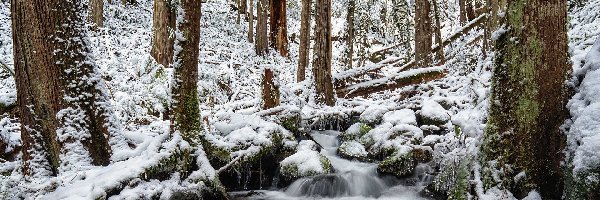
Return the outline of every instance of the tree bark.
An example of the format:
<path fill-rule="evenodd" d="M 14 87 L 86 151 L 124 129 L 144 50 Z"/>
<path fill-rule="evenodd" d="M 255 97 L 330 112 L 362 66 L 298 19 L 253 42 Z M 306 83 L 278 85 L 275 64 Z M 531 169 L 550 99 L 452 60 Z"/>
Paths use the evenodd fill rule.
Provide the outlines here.
<path fill-rule="evenodd" d="M 91 10 L 90 15 L 89 17 L 93 25 L 92 24 L 92 29 L 95 30 L 96 30 L 101 27 L 103 27 L 103 23 L 104 19 L 103 18 L 103 14 L 104 0 L 90 0 L 90 4 Z"/>
<path fill-rule="evenodd" d="M 255 42 L 254 41 L 254 10 L 254 0 L 249 0 L 248 8 L 248 18 L 249 22 L 248 35 L 248 41 L 251 43 Z"/>
<path fill-rule="evenodd" d="M 309 48 L 310 44 L 309 40 L 310 32 L 310 6 L 311 0 L 302 0 L 301 19 L 300 37 L 299 52 L 299 62 L 297 72 L 297 83 L 305 80 L 305 72 L 309 62 Z"/>
<path fill-rule="evenodd" d="M 354 22 L 355 2 L 355 0 L 350 0 L 349 3 L 348 7 L 346 21 L 347 19 L 348 37 L 346 38 L 347 54 L 347 69 L 351 69 L 353 68 L 353 64 L 354 44 L 354 31 L 355 33 Z"/>
<path fill-rule="evenodd" d="M 286 12 L 286 0 L 270 0 L 270 33 L 271 47 L 275 48 L 279 52 L 281 56 L 287 57 L 288 55 L 287 27 Z"/>
<path fill-rule="evenodd" d="M 417 67 L 426 67 L 432 63 L 430 52 L 431 54 L 432 38 L 432 33 L 430 13 L 430 0 L 416 0 L 415 5 L 415 53 L 416 63 Z"/>
<path fill-rule="evenodd" d="M 280 94 L 279 87 L 275 84 L 274 79 L 275 78 L 272 70 L 265 67 L 264 71 L 262 84 L 262 91 L 263 109 L 268 109 L 273 108 L 280 105 Z"/>
<path fill-rule="evenodd" d="M 153 28 L 154 34 L 152 40 L 152 48 L 150 53 L 157 63 L 161 64 L 165 67 L 170 67 L 173 62 L 173 54 L 174 50 L 173 48 L 174 38 L 171 33 L 175 30 L 176 17 L 175 14 L 174 6 L 170 0 L 155 0 L 153 8 L 154 9 L 153 18 Z"/>
<path fill-rule="evenodd" d="M 532 189 L 537 189 L 544 199 L 558 199 L 562 197 L 561 161 L 564 157 L 562 151 L 565 142 L 560 127 L 569 114 L 566 108 L 567 92 L 565 86 L 566 79 L 570 68 L 567 50 L 567 0 L 527 0 L 508 2 L 506 15 L 508 31 L 499 37 L 495 45 L 497 54 L 492 84 L 490 110 L 482 148 L 484 161 L 498 160 L 501 166 L 510 165 L 513 173 L 508 172 L 504 175 L 505 183 L 512 183 L 513 177 L 520 172 L 526 172 L 526 178 L 523 183 L 508 186 L 516 198 L 522 198 Z"/>
<path fill-rule="evenodd" d="M 68 1 L 54 0 L 39 1 L 13 0 L 11 4 L 13 38 L 17 94 L 21 126 L 23 171 L 25 175 L 34 177 L 56 175 L 60 171 L 92 164 L 97 165 L 108 165 L 111 152 L 108 142 L 110 123 L 107 119 L 109 104 L 108 97 L 102 91 L 103 83 L 97 67 L 95 66 L 88 43 L 83 13 L 85 7 L 81 1 L 77 0 Z M 61 163 L 60 154 L 69 154 L 72 159 L 68 162 Z"/>
<path fill-rule="evenodd" d="M 325 104 L 329 106 L 335 106 L 335 100 L 331 72 L 332 47 L 331 34 L 331 0 L 316 0 L 315 29 L 315 39 L 313 63 L 313 73 L 315 81 L 316 91 L 316 101 L 320 104 Z"/>
<path fill-rule="evenodd" d="M 174 117 L 171 118 L 172 132 L 179 131 L 183 138 L 192 144 L 198 144 L 201 140 L 201 136 L 202 124 L 200 114 L 197 85 L 198 77 L 198 63 L 200 32 L 201 4 L 199 0 L 180 0 L 180 5 L 184 12 L 182 16 L 177 16 L 184 19 L 176 25 L 176 33 L 175 48 L 182 49 L 174 55 L 174 82 L 172 91 Z"/>
<path fill-rule="evenodd" d="M 265 55 L 268 51 L 267 20 L 268 16 L 267 15 L 267 10 L 268 0 L 257 0 L 257 16 L 256 35 L 255 48 L 257 55 Z"/>
<path fill-rule="evenodd" d="M 462 26 L 463 24 L 467 22 L 466 13 L 466 1 L 468 0 L 458 0 L 459 6 L 459 21 Z"/>
<path fill-rule="evenodd" d="M 440 48 L 439 48 L 435 51 L 436 55 L 437 63 L 442 65 L 445 61 L 444 51 L 443 46 L 441 31 L 440 13 L 439 12 L 438 6 L 436 1 L 434 1 L 433 4 L 435 22 L 436 28 L 434 32 L 435 34 L 435 41 Z"/>

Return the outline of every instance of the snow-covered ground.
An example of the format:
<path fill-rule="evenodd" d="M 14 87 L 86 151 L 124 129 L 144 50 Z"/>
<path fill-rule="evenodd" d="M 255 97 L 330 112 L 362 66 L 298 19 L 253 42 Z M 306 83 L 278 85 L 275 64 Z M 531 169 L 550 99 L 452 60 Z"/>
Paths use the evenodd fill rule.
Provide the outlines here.
<path fill-rule="evenodd" d="M 375 147 L 391 147 L 401 153 L 417 148 L 429 148 L 433 153 L 433 162 L 442 167 L 477 157 L 487 114 L 493 52 L 489 52 L 487 57 L 482 56 L 480 41 L 471 44 L 483 30 L 474 30 L 444 49 L 448 60 L 436 68 L 448 70 L 448 74 L 445 78 L 427 83 L 374 94 L 368 98 L 338 99 L 336 107 L 322 108 L 314 104 L 310 68 L 305 82 L 295 82 L 298 52 L 298 41 L 290 41 L 290 56 L 284 59 L 271 49 L 269 55 L 262 57 L 255 54 L 253 44 L 247 42 L 247 23 L 235 24 L 236 15 L 231 9 L 227 0 L 209 0 L 203 7 L 199 64 L 200 77 L 198 85 L 202 114 L 208 140 L 217 147 L 231 151 L 229 159 L 258 154 L 263 147 L 271 145 L 274 137 L 283 136 L 285 144 L 291 148 L 297 146 L 292 133 L 275 122 L 275 117 L 261 117 L 260 86 L 262 71 L 265 67 L 273 69 L 282 94 L 281 99 L 283 108 L 300 112 L 302 118 L 312 123 L 331 115 L 349 116 L 358 114 L 361 121 L 375 124 L 366 135 L 372 139 Z M 104 78 L 115 114 L 128 147 L 113 147 L 113 162 L 107 167 L 92 167 L 84 171 L 64 173 L 56 177 L 26 183 L 19 173 L 19 158 L 15 161 L 0 160 L 0 198 L 32 197 L 84 199 L 93 199 L 107 195 L 105 189 L 123 186 L 123 190 L 115 199 L 155 196 L 166 197 L 181 189 L 198 189 L 203 187 L 202 183 L 194 180 L 213 179 L 216 173 L 201 150 L 197 152 L 198 165 L 203 167 L 183 181 L 176 174 L 168 180 L 160 182 L 155 180 L 145 181 L 137 177 L 164 158 L 175 154 L 175 149 L 186 149 L 188 145 L 177 136 L 168 137 L 168 121 L 163 120 L 165 109 L 169 106 L 172 69 L 157 65 L 149 55 L 152 30 L 152 0 L 138 0 L 138 6 L 105 5 L 105 27 L 89 34 L 94 56 Z M 567 124 L 568 150 L 575 171 L 600 167 L 600 115 L 595 110 L 600 108 L 600 41 L 593 45 L 600 33 L 600 0 L 591 0 L 583 7 L 570 12 L 569 43 L 573 66 L 573 78 L 569 83 L 576 87 L 576 93 L 568 105 L 573 119 Z M 0 60 L 12 67 L 12 45 L 9 7 L 7 3 L 0 3 Z M 14 148 L 20 144 L 19 122 L 14 117 L 3 114 L 0 120 L 0 138 Z M 0 72 L 0 104 L 9 105 L 16 101 L 15 80 L 4 72 Z M 457 3 L 444 4 L 443 27 L 442 34 L 446 36 L 461 29 L 457 19 Z M 333 1 L 334 35 L 345 34 L 345 1 Z M 299 35 L 299 1 L 290 1 L 288 9 L 288 35 Z M 333 44 L 333 73 L 342 72 L 345 44 L 341 41 Z M 299 147 L 299 152 L 291 156 L 286 162 L 301 159 L 311 163 L 309 168 L 319 171 L 321 166 L 308 157 L 319 152 Z M 479 165 L 474 164 L 477 196 L 492 198 L 507 194 L 496 188 L 484 193 L 478 172 Z M 357 141 L 347 141 L 346 145 L 351 152 L 363 155 L 369 150 Z M 417 114 L 444 122 L 437 126 L 417 124 Z M 397 74 L 398 68 L 388 67 L 382 70 L 382 75 Z M 397 130 L 413 133 L 405 137 L 389 137 Z M 372 50 L 377 50 L 394 43 L 373 45 Z M 419 91 L 406 99 L 402 94 Z M 428 133 L 444 129 L 441 135 Z M 417 144 L 408 139 L 420 139 Z M 353 127 L 359 132 L 360 124 Z"/>

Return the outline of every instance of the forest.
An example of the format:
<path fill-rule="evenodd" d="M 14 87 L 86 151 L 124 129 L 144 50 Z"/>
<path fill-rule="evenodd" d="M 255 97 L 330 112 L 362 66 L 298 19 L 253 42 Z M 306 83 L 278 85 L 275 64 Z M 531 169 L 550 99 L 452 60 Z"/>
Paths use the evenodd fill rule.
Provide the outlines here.
<path fill-rule="evenodd" d="M 61 0 L 0 0 L 0 199 L 89 200 L 106 199 L 305 200 L 337 199 L 354 200 L 450 200 L 542 199 L 600 200 L 600 0 Z"/>

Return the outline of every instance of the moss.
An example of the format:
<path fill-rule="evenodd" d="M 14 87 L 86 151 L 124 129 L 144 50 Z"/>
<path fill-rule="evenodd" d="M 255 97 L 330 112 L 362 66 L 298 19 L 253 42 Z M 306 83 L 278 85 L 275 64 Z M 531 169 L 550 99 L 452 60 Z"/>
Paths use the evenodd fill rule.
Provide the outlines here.
<path fill-rule="evenodd" d="M 456 173 L 456 178 L 455 178 L 453 186 L 449 192 L 449 194 L 448 199 L 457 200 L 467 200 L 468 198 L 467 194 L 469 189 L 469 181 L 470 175 L 469 171 L 468 162 L 464 161 L 462 161 L 459 165 L 458 171 Z"/>
<path fill-rule="evenodd" d="M 413 173 L 417 163 L 412 154 L 413 153 L 405 153 L 407 154 L 397 155 L 397 154 L 390 156 L 383 161 L 378 164 L 377 171 L 378 173 L 391 174 L 397 177 L 401 178 L 409 176 Z"/>
<path fill-rule="evenodd" d="M 344 141 L 354 140 L 358 140 L 372 129 L 373 127 L 367 124 L 359 122 L 358 132 L 354 132 L 354 130 L 349 129 L 343 132 L 339 135 L 339 138 Z"/>
<path fill-rule="evenodd" d="M 198 91 L 194 89 L 190 91 L 190 93 L 186 95 L 184 101 L 182 102 L 184 107 L 180 112 L 176 112 L 175 116 L 176 126 L 181 132 L 183 138 L 192 144 L 196 144 L 201 141 L 200 134 L 202 130 L 201 116 L 200 115 L 199 106 Z"/>
<path fill-rule="evenodd" d="M 281 120 L 281 125 L 286 129 L 292 132 L 295 136 L 299 136 L 303 135 L 302 131 L 301 130 L 301 117 L 299 113 L 290 115 L 281 118 L 280 122 Z"/>
<path fill-rule="evenodd" d="M 572 169 L 569 170 L 565 179 L 565 199 L 585 199 L 589 200 L 596 199 L 600 199 L 600 168 L 596 168 L 577 172 L 572 172 L 571 173 Z"/>

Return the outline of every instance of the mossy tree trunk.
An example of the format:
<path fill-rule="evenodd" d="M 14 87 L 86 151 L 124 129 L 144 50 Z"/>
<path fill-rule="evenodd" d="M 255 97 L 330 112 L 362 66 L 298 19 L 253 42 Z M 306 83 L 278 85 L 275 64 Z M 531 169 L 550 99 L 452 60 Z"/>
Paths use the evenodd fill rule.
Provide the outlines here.
<path fill-rule="evenodd" d="M 331 71 L 332 48 L 331 29 L 331 0 L 316 0 L 315 29 L 315 40 L 313 62 L 313 69 L 312 69 L 315 81 L 316 91 L 316 99 L 317 103 L 331 106 L 335 105 L 335 99 L 334 95 Z"/>
<path fill-rule="evenodd" d="M 104 0 L 90 0 L 90 15 L 89 17 L 91 22 L 93 23 L 92 28 L 94 30 L 96 30 L 98 28 L 103 27 L 103 23 L 104 19 L 103 18 L 103 14 Z"/>
<path fill-rule="evenodd" d="M 86 8 L 82 1 L 76 0 L 69 1 L 53 0 L 38 1 L 20 0 L 13 0 L 11 4 L 13 38 L 17 93 L 17 98 L 20 114 L 22 146 L 23 174 L 34 177 L 55 175 L 62 171 L 88 164 L 99 165 L 106 165 L 110 163 L 111 150 L 108 142 L 110 122 L 107 117 L 109 103 L 106 95 L 101 89 L 103 85 L 98 69 L 94 63 L 88 43 L 83 12 Z M 70 154 L 74 160 L 61 163 L 60 154 Z"/>
<path fill-rule="evenodd" d="M 173 48 L 174 38 L 172 34 L 175 29 L 175 22 L 176 18 L 175 13 L 175 6 L 171 0 L 155 0 L 153 7 L 153 33 L 151 55 L 155 59 L 157 63 L 161 64 L 165 67 L 169 67 L 172 63 L 174 50 Z"/>
<path fill-rule="evenodd" d="M 198 93 L 197 85 L 198 77 L 198 64 L 200 32 L 200 22 L 201 6 L 199 0 L 179 0 L 178 4 L 184 12 L 179 12 L 177 18 L 179 19 L 176 26 L 176 32 L 175 49 L 182 49 L 174 54 L 174 76 L 172 92 L 173 98 L 173 116 L 171 120 L 172 127 L 171 132 L 179 131 L 184 139 L 192 144 L 196 144 L 200 142 L 201 131 L 202 127 L 200 115 Z"/>
<path fill-rule="evenodd" d="M 272 42 L 269 44 L 279 52 L 281 56 L 287 57 L 288 55 L 287 27 L 286 10 L 286 0 L 270 0 L 270 41 Z"/>
<path fill-rule="evenodd" d="M 498 160 L 499 166 L 504 168 L 505 174 L 503 183 L 520 199 L 532 189 L 537 189 L 544 199 L 560 199 L 562 195 L 562 185 L 560 163 L 563 158 L 562 149 L 564 145 L 564 139 L 559 127 L 563 124 L 568 115 L 566 108 L 567 92 L 564 85 L 569 69 L 567 50 L 567 11 L 566 0 L 522 0 L 508 2 L 506 16 L 507 32 L 498 39 L 495 45 L 497 52 L 492 87 L 491 105 L 482 149 L 484 165 L 489 161 Z M 526 178 L 519 184 L 512 183 L 513 177 L 520 172 L 525 172 Z M 513 171 L 507 170 L 510 165 Z"/>
<path fill-rule="evenodd" d="M 432 63 L 431 55 L 432 39 L 432 30 L 430 12 L 430 0 L 416 0 L 415 5 L 415 43 L 415 59 L 417 67 L 426 67 Z"/>
<path fill-rule="evenodd" d="M 299 62 L 297 72 L 297 83 L 305 80 L 306 69 L 308 65 L 309 61 L 309 48 L 310 44 L 309 40 L 310 34 L 310 7 L 311 0 L 302 0 L 301 19 L 300 35 L 299 54 Z"/>

